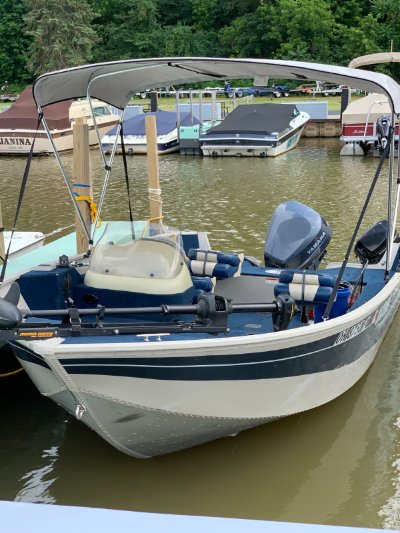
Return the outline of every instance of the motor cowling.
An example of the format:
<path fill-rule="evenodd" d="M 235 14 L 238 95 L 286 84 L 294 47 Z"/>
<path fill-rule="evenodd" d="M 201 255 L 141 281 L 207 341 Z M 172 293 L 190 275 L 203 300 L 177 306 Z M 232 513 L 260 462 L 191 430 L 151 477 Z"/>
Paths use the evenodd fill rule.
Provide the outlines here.
<path fill-rule="evenodd" d="M 264 253 L 265 265 L 278 268 L 316 269 L 324 256 L 332 235 L 331 229 L 327 221 L 317 212 L 304 204 L 294 201 L 287 201 L 277 207 L 272 217 L 266 237 Z"/>
<path fill-rule="evenodd" d="M 388 225 L 387 220 L 383 220 L 376 223 L 362 234 L 362 235 L 356 243 L 354 250 L 355 254 L 360 260 L 362 264 L 368 263 L 369 264 L 377 264 L 382 260 L 386 252 L 387 246 L 387 227 Z M 397 231 L 395 231 L 394 240 L 397 241 L 398 237 Z"/>
<path fill-rule="evenodd" d="M 376 125 L 376 129 L 378 142 L 377 141 L 379 151 L 382 153 L 385 148 L 387 144 L 390 131 L 391 119 L 390 115 L 385 114 L 381 116 L 377 119 Z"/>

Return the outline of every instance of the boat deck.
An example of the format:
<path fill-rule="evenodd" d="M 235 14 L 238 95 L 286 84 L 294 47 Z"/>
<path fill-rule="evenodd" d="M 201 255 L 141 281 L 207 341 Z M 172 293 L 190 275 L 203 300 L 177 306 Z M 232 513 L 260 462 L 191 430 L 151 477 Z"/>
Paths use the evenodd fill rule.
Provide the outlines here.
<path fill-rule="evenodd" d="M 206 333 L 177 333 L 163 334 L 158 334 L 128 335 L 104 337 L 67 337 L 63 342 L 66 344 L 121 343 L 128 342 L 146 342 L 149 340 L 160 340 L 168 342 L 185 339 L 186 340 L 198 340 L 210 338 L 210 335 Z M 272 317 L 271 313 L 257 312 L 249 313 L 232 313 L 229 317 L 229 322 L 230 334 L 221 333 L 217 336 L 239 337 L 259 334 L 273 331 L 272 321 Z M 362 290 L 352 308 L 357 308 L 377 294 L 384 287 L 383 270 L 379 268 L 365 270 L 364 274 Z M 355 281 L 360 273 L 360 267 L 350 267 L 346 269 L 343 279 L 350 282 Z M 301 309 L 299 305 L 297 310 L 289 324 L 289 330 L 306 325 L 301 322 Z M 121 319 L 117 318 L 119 322 L 127 322 L 141 324 L 141 321 L 130 318 Z M 338 273 L 340 267 L 323 270 L 328 274 L 334 275 Z M 194 319 L 189 314 L 184 320 L 190 321 Z M 154 320 L 158 321 L 159 317 L 154 314 Z M 308 305 L 307 310 L 313 309 L 311 305 Z M 116 321 L 116 318 L 111 317 L 110 320 Z M 162 331 L 162 323 L 160 323 L 160 331 Z"/>

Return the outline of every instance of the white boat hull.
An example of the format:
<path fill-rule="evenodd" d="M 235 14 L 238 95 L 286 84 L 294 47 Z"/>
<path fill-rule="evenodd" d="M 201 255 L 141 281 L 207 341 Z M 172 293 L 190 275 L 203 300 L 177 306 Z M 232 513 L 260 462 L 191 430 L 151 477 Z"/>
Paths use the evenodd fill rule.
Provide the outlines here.
<path fill-rule="evenodd" d="M 167 134 L 157 136 L 157 153 L 160 155 L 179 151 L 180 147 L 177 130 L 176 128 Z M 131 155 L 140 155 L 147 154 L 147 140 L 145 135 L 124 135 L 124 145 L 126 154 Z M 102 137 L 102 144 L 106 152 L 110 151 L 115 141 L 115 135 L 106 136 Z M 116 148 L 116 153 L 121 155 L 122 151 L 121 143 L 119 142 Z"/>
<path fill-rule="evenodd" d="M 0 130 L 0 155 L 27 155 L 30 151 L 35 135 L 35 131 L 31 130 Z M 52 132 L 52 136 L 57 152 L 73 151 L 73 130 L 70 128 L 63 131 L 56 131 Z M 44 155 L 54 153 L 51 144 L 46 134 L 43 132 L 37 134 L 33 152 L 34 155 Z M 100 136 L 103 135 L 108 131 L 117 123 L 118 117 L 113 116 L 111 120 L 101 121 L 101 117 L 97 119 Z M 99 145 L 96 131 L 92 121 L 89 125 L 89 146 L 95 149 Z"/>
<path fill-rule="evenodd" d="M 383 290 L 366 304 L 344 316 L 322 323 L 281 332 L 239 337 L 196 340 L 162 341 L 163 337 L 143 338 L 143 342 L 89 343 L 63 343 L 58 339 L 43 341 L 24 341 L 14 345 L 16 355 L 40 391 L 79 418 L 116 448 L 135 457 L 148 457 L 175 451 L 236 433 L 278 418 L 318 407 L 341 395 L 358 381 L 372 363 L 399 304 L 400 275 L 396 273 Z"/>
<path fill-rule="evenodd" d="M 233 141 L 228 143 L 223 143 L 213 144 L 211 140 L 205 144 L 201 145 L 201 149 L 204 156 L 222 156 L 255 157 L 276 157 L 296 147 L 300 139 L 305 126 L 305 125 L 300 128 L 293 131 L 292 135 L 286 136 L 283 141 L 279 139 L 263 144 L 260 143 L 256 144 L 237 144 Z"/>

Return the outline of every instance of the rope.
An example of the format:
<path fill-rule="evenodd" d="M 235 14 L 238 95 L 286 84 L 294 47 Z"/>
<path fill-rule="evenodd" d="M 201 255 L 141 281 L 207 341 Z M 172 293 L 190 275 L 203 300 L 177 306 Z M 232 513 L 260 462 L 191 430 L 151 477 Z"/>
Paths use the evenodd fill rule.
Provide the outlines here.
<path fill-rule="evenodd" d="M 97 215 L 98 210 L 96 205 L 93 201 L 91 197 L 82 195 L 78 195 L 74 192 L 76 201 L 85 201 L 89 206 L 90 210 L 90 214 L 92 222 L 95 223 Z M 97 220 L 97 227 L 98 229 L 101 225 L 101 221 L 100 216 Z"/>
<path fill-rule="evenodd" d="M 1 374 L 0 373 L 0 378 L 4 378 L 9 377 L 13 375 L 15 375 L 19 373 L 25 369 L 22 367 L 18 369 L 7 373 Z"/>
<path fill-rule="evenodd" d="M 158 203 L 160 207 L 160 212 L 161 210 L 162 205 L 161 194 L 161 189 L 159 188 L 148 188 L 149 197 L 149 201 L 152 202 Z M 154 217 L 154 220 L 160 220 L 163 218 L 162 215 L 159 217 Z"/>

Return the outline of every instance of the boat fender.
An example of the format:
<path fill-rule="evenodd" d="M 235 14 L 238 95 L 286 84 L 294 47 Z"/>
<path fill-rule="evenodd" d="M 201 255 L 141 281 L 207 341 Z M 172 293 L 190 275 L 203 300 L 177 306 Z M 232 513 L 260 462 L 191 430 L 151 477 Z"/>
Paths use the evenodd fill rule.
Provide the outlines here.
<path fill-rule="evenodd" d="M 293 298 L 287 293 L 280 293 L 276 298 L 277 307 L 278 307 L 277 311 L 272 314 L 272 318 L 274 331 L 279 331 L 286 330 L 293 316 L 295 309 L 295 302 Z"/>

